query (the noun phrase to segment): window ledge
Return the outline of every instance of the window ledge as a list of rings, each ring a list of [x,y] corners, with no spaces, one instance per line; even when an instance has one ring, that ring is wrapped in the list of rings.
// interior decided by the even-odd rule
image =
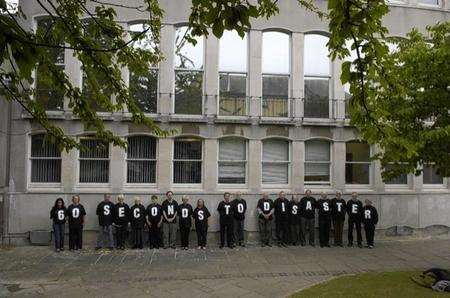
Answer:
[[[214,122],[217,123],[236,123],[247,124],[251,124],[251,118],[250,120],[249,116],[217,116],[217,117]]]
[[[75,188],[78,189],[88,190],[91,192],[98,193],[102,193],[110,190],[111,186],[109,183],[78,183]]]
[[[38,192],[61,192],[62,186],[62,184],[60,183],[29,183],[27,188],[29,191]]]
[[[169,117],[169,122],[197,122],[204,123],[208,122],[208,119],[206,117],[206,115],[194,115],[176,114],[171,114]]]
[[[295,125],[295,121],[291,118],[287,117],[264,117],[262,115],[259,121],[260,124],[276,124],[291,125]]]

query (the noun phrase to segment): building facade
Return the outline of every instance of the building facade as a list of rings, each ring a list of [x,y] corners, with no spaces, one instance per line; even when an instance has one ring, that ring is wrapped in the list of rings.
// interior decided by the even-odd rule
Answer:
[[[108,144],[102,149],[95,149],[99,143],[72,114],[66,100],[39,81],[39,68],[35,71],[37,96],[47,107],[49,117],[69,134],[79,139],[94,150],[87,152],[60,152],[50,145],[42,144],[43,130],[16,104],[0,99],[0,192],[2,209],[3,237],[15,242],[25,242],[31,230],[50,230],[49,210],[55,199],[61,196],[68,203],[73,194],[79,194],[88,214],[86,230],[96,230],[95,208],[104,193],[124,194],[129,204],[136,195],[142,197],[146,205],[151,194],[163,195],[167,190],[173,190],[177,199],[183,194],[189,194],[193,205],[199,197],[205,199],[207,207],[214,213],[211,230],[218,230],[218,224],[215,210],[225,191],[242,193],[248,204],[246,231],[257,231],[256,204],[261,192],[267,191],[274,197],[281,190],[291,193],[301,193],[310,188],[314,194],[324,191],[331,195],[339,189],[347,199],[352,190],[372,200],[380,213],[379,233],[388,235],[425,233],[450,235],[450,179],[437,176],[432,165],[426,165],[422,176],[404,175],[385,183],[381,179],[379,162],[370,161],[370,157],[378,149],[358,139],[357,131],[350,126],[346,108],[347,89],[339,80],[342,61],[329,61],[327,47],[327,23],[301,8],[294,0],[279,1],[280,13],[269,20],[256,20],[244,39],[228,31],[220,40],[212,36],[200,38],[195,47],[183,40],[190,9],[190,1],[161,0],[161,6],[165,9],[160,47],[166,59],[158,65],[153,65],[147,77],[135,77],[124,68],[123,76],[142,109],[163,128],[176,130],[178,134],[165,138],[154,137],[148,129],[131,123],[128,111],[113,114],[98,111],[108,128],[129,141],[128,151]],[[423,31],[426,26],[450,19],[450,0],[401,0],[390,3],[390,13],[383,19],[392,36],[405,36],[414,26]],[[55,62],[63,68],[74,85],[83,87],[82,66],[68,49],[58,54]],[[141,31],[145,13],[117,7],[118,21],[131,33]],[[31,31],[45,23],[45,13],[35,1],[21,4]],[[317,0],[317,5],[326,10],[327,1]]]

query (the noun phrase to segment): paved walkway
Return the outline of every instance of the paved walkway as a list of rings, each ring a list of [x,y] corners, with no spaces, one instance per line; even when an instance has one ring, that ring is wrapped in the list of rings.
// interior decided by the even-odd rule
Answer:
[[[12,296],[83,297],[145,297],[283,297],[309,286],[342,275],[370,271],[383,271],[420,269],[436,266],[450,268],[450,240],[428,240],[426,241],[393,241],[379,242],[376,249],[299,247],[279,248],[261,248],[257,246],[251,246],[234,250],[213,248],[203,251],[192,249],[188,251],[174,250],[132,250],[108,252],[98,252],[88,249],[80,253],[63,252],[58,254],[51,251],[49,247],[20,247],[0,250],[0,297]]]

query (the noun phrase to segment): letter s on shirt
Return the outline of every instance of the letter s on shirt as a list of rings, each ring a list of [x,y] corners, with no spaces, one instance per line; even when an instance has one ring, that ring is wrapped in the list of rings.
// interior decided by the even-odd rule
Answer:
[[[105,216],[108,216],[110,213],[110,206],[108,205],[104,205],[103,210],[104,208],[104,212],[103,212]]]
[[[203,210],[199,210],[198,213],[198,218],[200,221],[204,220],[204,211]]]

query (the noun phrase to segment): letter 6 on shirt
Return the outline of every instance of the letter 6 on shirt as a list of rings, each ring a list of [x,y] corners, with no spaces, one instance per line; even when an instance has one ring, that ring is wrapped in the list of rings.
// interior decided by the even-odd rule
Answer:
[[[72,211],[72,217],[74,218],[78,218],[80,214],[80,212],[79,208],[73,208]]]
[[[57,214],[58,220],[62,221],[63,220],[64,220],[65,215],[64,210],[58,210]]]
[[[104,208],[104,215],[106,216],[110,214],[110,206],[108,205],[104,205],[103,210]]]

